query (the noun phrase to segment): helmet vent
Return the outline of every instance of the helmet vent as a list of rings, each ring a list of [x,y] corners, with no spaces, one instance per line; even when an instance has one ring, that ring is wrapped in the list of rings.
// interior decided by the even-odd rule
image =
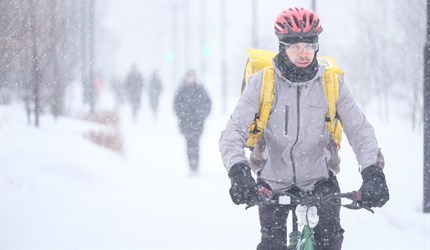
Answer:
[[[293,25],[290,19],[291,18],[285,18],[286,21],[290,27],[293,27]],[[285,28],[285,25],[284,26]]]
[[[306,13],[303,17],[303,23],[302,21],[303,25],[303,28],[306,28],[307,22],[307,18]]]
[[[300,27],[300,25],[298,20],[295,15],[294,17],[293,15],[293,19],[297,27]]]
[[[319,19],[315,22],[314,26],[317,27],[318,27],[320,20]]]

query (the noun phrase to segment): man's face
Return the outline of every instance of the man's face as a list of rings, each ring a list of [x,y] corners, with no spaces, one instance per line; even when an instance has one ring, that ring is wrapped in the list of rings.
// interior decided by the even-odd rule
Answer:
[[[318,50],[318,44],[306,43],[298,43],[290,44],[284,43],[284,44],[286,48],[286,53],[291,62],[298,67],[304,68],[305,67],[309,66],[313,60],[315,56],[315,51]]]
[[[192,74],[191,74],[186,77],[186,81],[188,84],[192,84],[196,82],[196,75]]]

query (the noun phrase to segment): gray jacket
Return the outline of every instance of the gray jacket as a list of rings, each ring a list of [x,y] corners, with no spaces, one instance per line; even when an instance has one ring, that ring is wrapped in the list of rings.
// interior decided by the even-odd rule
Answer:
[[[335,143],[327,131],[325,123],[325,115],[328,109],[322,80],[323,66],[320,66],[319,71],[311,81],[295,83],[284,78],[279,70],[275,68],[275,96],[270,117],[267,123],[263,138],[252,152],[250,159],[246,156],[244,148],[248,134],[248,129],[258,110],[260,91],[262,80],[262,70],[251,77],[228,122],[226,128],[222,133],[219,144],[223,162],[228,171],[235,163],[244,163],[250,166],[257,175],[274,189],[289,187],[294,184],[305,190],[313,190],[316,182],[321,179],[329,177],[329,171],[336,175],[339,171],[340,161]],[[384,166],[384,160],[377,143],[374,130],[353,99],[347,87],[343,82],[343,78],[339,76],[339,98],[337,104],[337,110],[343,125],[344,131],[362,169],[372,165]]]

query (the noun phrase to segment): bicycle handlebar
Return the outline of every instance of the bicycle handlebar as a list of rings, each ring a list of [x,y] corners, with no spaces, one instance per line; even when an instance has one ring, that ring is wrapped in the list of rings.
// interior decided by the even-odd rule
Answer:
[[[340,198],[346,198],[353,201],[350,204],[342,205],[344,207],[355,210],[360,209],[365,209],[373,213],[375,212],[371,208],[365,207],[360,206],[359,203],[362,199],[361,191],[355,191],[344,193],[333,193],[326,195],[309,195],[297,196],[288,191],[290,189],[279,189],[271,191],[271,195],[272,196],[268,197],[262,194],[258,201],[247,204],[246,209],[256,205],[290,205],[294,206],[298,205],[311,206],[316,206],[320,204],[325,203],[333,199]]]

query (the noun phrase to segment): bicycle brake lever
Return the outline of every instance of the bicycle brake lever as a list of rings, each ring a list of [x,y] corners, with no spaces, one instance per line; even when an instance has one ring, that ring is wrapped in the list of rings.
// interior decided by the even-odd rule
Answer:
[[[362,208],[367,210],[373,214],[374,214],[374,210],[370,208],[364,207]]]
[[[367,210],[373,214],[374,214],[374,210],[371,209],[371,208],[360,206],[357,201],[354,200],[351,204],[342,205],[342,206],[347,208],[350,209],[354,210],[363,209]]]
[[[246,208],[245,206],[245,210],[246,210],[254,206],[254,205],[258,205],[256,204],[247,204]]]
[[[262,195],[260,199],[257,201],[251,203],[246,205],[245,210],[246,210],[256,205],[271,205],[276,204],[276,201],[273,200],[272,197],[267,197],[264,195]]]

